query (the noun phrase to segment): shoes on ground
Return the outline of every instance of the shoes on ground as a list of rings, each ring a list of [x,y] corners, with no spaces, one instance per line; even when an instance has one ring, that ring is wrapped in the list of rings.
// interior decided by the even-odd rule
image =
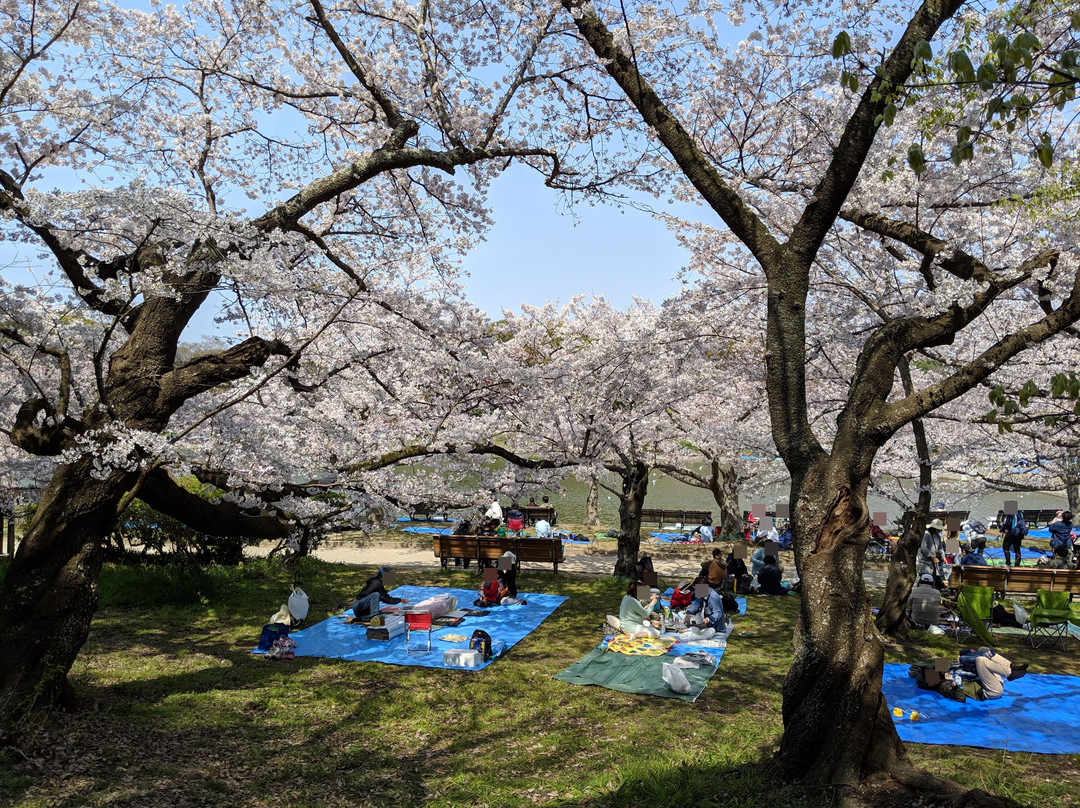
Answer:
[[[1011,672],[1007,678],[1007,680],[1012,681],[1020,678],[1027,674],[1028,663],[1019,663],[1011,666]]]

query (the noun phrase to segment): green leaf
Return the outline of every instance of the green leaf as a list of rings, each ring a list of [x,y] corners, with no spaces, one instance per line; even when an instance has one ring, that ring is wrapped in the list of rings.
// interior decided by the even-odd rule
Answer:
[[[918,177],[927,170],[925,157],[921,147],[917,144],[912,144],[909,148],[907,154],[907,161],[909,166]]]
[[[991,90],[995,85],[997,81],[997,72],[994,66],[984,61],[980,66],[976,77],[980,88],[985,91]]]
[[[852,52],[851,40],[849,34],[845,31],[841,31],[835,38],[832,47],[832,57],[838,59]]]
[[[1054,157],[1054,148],[1047,134],[1043,134],[1041,141],[1035,147],[1034,152],[1042,166],[1048,169],[1052,166]]]
[[[921,40],[915,45],[911,67],[915,68],[917,63],[921,62],[925,63],[931,61],[933,57],[933,51],[929,42],[925,40]]]
[[[887,126],[891,126],[894,122],[897,111],[896,105],[890,102],[885,107],[883,113],[884,124]]]
[[[1016,48],[1026,51],[1037,50],[1041,47],[1041,43],[1038,37],[1033,33],[1029,31],[1025,31],[1017,36],[1013,43]]]
[[[949,68],[960,81],[971,82],[975,81],[975,70],[966,52],[958,50],[950,53],[948,59],[948,64]]]

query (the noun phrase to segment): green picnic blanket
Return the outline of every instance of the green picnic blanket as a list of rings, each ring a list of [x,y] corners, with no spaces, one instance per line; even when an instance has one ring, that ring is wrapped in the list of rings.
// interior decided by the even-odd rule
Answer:
[[[555,676],[558,680],[577,685],[594,685],[623,692],[645,694],[669,698],[676,698],[691,702],[695,701],[715,672],[724,649],[678,644],[668,654],[661,656],[635,656],[606,651],[604,642],[583,658]],[[672,662],[676,656],[695,650],[703,650],[717,658],[717,665],[711,666],[706,665],[682,670],[691,686],[691,693],[685,695],[676,693],[669,689],[662,679],[662,666],[664,662]]]

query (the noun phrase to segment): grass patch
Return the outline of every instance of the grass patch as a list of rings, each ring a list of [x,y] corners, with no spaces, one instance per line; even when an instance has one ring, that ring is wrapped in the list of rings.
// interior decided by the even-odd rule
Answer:
[[[55,715],[23,753],[0,759],[0,802],[18,806],[273,805],[296,806],[650,806],[771,806],[791,808],[821,804],[821,797],[778,786],[769,761],[782,732],[780,687],[790,662],[799,598],[756,598],[738,623],[717,674],[695,704],[563,684],[551,677],[595,647],[602,635],[593,629],[618,605],[625,584],[613,579],[579,579],[539,571],[521,574],[521,590],[550,592],[571,598],[497,664],[476,673],[305,658],[282,664],[249,654],[262,625],[286,598],[292,579],[275,563],[257,560],[236,569],[208,569],[206,578],[157,577],[157,571],[109,567],[103,572],[101,607],[70,679],[87,706],[81,712]],[[1072,805],[1080,791],[1079,759],[917,745],[910,750],[920,765],[974,786],[1008,794],[1024,804]],[[316,621],[348,602],[371,570],[306,560],[299,571]],[[904,661],[957,651],[947,638],[920,637],[889,650],[889,661]],[[476,571],[399,572],[402,582],[459,587],[476,585]],[[1014,651],[1003,643],[1003,653],[1031,661],[1034,670],[1070,671],[1052,651]]]

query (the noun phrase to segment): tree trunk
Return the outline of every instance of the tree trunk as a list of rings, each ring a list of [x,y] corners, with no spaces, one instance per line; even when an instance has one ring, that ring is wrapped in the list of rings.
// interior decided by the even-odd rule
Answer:
[[[621,470],[622,486],[619,507],[620,525],[618,543],[618,555],[614,570],[615,575],[630,577],[635,576],[640,544],[641,512],[648,488],[650,468],[638,460],[631,468]]]
[[[598,527],[601,523],[599,505],[599,487],[598,482],[595,477],[590,477],[588,483],[586,506],[586,525],[590,527]]]
[[[741,537],[743,522],[738,505],[738,478],[734,467],[730,462],[714,459],[711,464],[711,490],[719,509],[719,518],[716,524],[716,532],[726,539]]]
[[[801,563],[802,601],[795,641],[795,658],[782,687],[784,731],[777,759],[786,776],[816,786],[844,789],[855,788],[863,776],[877,771],[893,772],[910,767],[882,695],[883,645],[873,620],[863,582],[863,561],[869,534],[869,517],[864,491],[833,487],[827,469],[830,459],[818,460],[800,487],[793,480],[792,497]]]
[[[22,543],[11,563],[0,594],[0,623],[6,627],[7,637],[4,654],[0,656],[0,738],[11,739],[30,729],[33,714],[58,703],[66,685],[66,676],[88,636],[97,601],[97,582],[103,559],[103,538],[115,522],[118,503],[133,481],[131,473],[115,472],[102,481],[91,476],[91,459],[86,458],[59,467],[46,488]]]
[[[1076,514],[1080,513],[1080,481],[1073,479],[1066,481],[1066,490],[1069,507],[1069,510],[1073,512],[1075,521]]]

